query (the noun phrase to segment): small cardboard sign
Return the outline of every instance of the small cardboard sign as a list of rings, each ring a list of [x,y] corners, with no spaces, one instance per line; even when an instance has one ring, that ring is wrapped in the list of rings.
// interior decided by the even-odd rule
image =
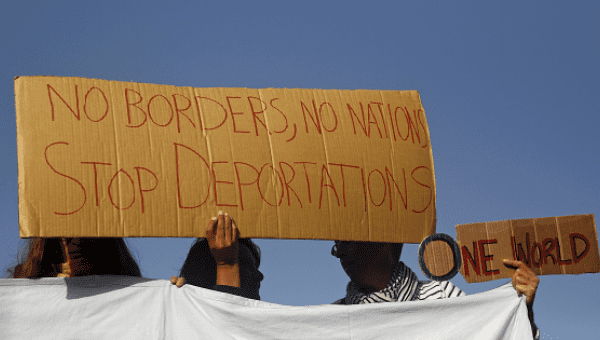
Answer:
[[[435,231],[435,179],[429,132],[425,114],[417,91],[216,88],[198,88],[62,77],[20,77],[15,79],[19,173],[19,214],[21,237],[202,237],[208,220],[221,209],[233,216],[243,237],[264,238],[348,240],[417,243]]]
[[[594,215],[581,215],[513,220],[456,225],[457,240],[460,247],[462,259],[462,265],[460,272],[468,283],[487,281],[511,277],[515,270],[506,266],[502,263],[503,258],[521,260],[537,275],[595,273],[600,272],[600,255]]]

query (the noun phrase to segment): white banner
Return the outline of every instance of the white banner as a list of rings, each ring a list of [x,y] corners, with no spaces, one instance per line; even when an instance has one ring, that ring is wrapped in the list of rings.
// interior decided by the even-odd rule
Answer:
[[[435,339],[532,339],[524,296],[519,298],[510,283],[489,291],[464,297],[439,300],[347,306],[337,305],[322,305],[299,307],[262,302],[188,285],[178,288],[163,280],[115,276],[93,276],[76,278],[0,279],[0,339],[197,339]]]

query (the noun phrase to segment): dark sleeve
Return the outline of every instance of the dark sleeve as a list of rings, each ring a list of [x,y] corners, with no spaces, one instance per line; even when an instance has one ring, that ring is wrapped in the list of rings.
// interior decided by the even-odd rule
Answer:
[[[346,299],[344,298],[337,300],[331,304],[341,305],[345,305],[346,303]]]
[[[534,340],[540,340],[540,332],[538,326],[534,324],[532,324],[532,329]]]
[[[253,291],[247,290],[242,288],[229,286],[225,285],[214,285],[212,289],[214,290],[223,292],[247,298],[249,299],[260,300],[260,297],[258,293]]]

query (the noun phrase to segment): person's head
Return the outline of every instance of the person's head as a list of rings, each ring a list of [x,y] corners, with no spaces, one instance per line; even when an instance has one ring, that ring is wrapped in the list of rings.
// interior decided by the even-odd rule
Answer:
[[[212,289],[216,282],[216,263],[208,245],[208,241],[204,238],[200,238],[193,244],[181,269],[179,277],[185,277],[185,283],[205,288]],[[239,239],[238,255],[238,259],[240,270],[240,276],[241,288],[248,290],[254,291],[258,294],[260,283],[264,277],[262,273],[258,270],[261,258],[260,248],[250,239],[246,238]]]
[[[140,269],[122,238],[65,238],[66,249],[61,238],[43,238],[38,237],[29,239],[26,252],[22,261],[8,272],[12,277],[19,278],[56,277],[61,271],[61,264],[66,262],[66,254],[65,250],[68,250],[71,262],[72,276],[103,275],[118,275],[141,276]]]
[[[335,241],[332,251],[332,255],[340,259],[340,262],[344,270],[351,280],[357,283],[362,283],[366,284],[377,278],[379,274],[391,273],[399,261],[403,245],[402,243],[364,242],[346,241]],[[384,278],[386,284],[389,277]]]

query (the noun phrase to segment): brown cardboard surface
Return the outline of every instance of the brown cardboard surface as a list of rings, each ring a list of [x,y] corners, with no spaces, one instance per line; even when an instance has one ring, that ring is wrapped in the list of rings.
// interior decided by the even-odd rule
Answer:
[[[568,216],[526,219],[456,225],[457,239],[461,249],[462,265],[460,272],[468,283],[488,281],[512,276],[514,269],[508,268],[501,263],[503,258],[521,260],[537,275],[595,273],[600,272],[600,259],[597,232],[593,214]]]
[[[425,250],[423,255],[425,263],[427,267],[432,274],[436,276],[441,276],[445,275],[453,269],[454,263],[453,259],[452,248],[445,242],[437,240],[430,243]]]
[[[329,239],[417,243],[435,231],[435,177],[428,125],[417,91],[214,88],[196,88],[91,79],[40,76],[15,78],[19,175],[19,213],[21,237],[43,236],[164,237],[203,237],[206,222],[221,209],[233,216],[243,237],[301,239]]]

